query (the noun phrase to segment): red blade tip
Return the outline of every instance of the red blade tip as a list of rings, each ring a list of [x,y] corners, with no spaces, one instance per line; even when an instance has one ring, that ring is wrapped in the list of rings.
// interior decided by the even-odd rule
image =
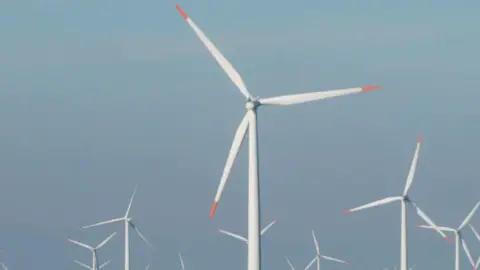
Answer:
[[[417,228],[422,228],[422,225],[416,225]]]
[[[342,212],[344,213],[342,214],[348,214],[352,211],[348,210],[346,210]]]
[[[418,138],[418,143],[421,143],[423,139],[424,138],[420,135]]]
[[[177,4],[176,7],[176,8],[183,17],[185,20],[189,18],[185,11],[180,7],[181,6]]]
[[[214,202],[211,209],[210,213],[210,217],[213,218],[217,207],[218,206],[218,202]]]
[[[446,240],[450,243],[452,243],[451,239],[447,236],[445,236],[445,240]]]
[[[364,86],[363,88],[362,86],[362,91],[369,91],[374,90],[380,88],[380,86]]]

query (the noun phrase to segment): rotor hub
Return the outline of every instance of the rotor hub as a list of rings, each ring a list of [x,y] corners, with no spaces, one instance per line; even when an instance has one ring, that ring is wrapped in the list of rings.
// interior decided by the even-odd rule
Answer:
[[[245,106],[245,107],[247,110],[251,110],[255,108],[256,107],[256,103],[252,101],[248,101]]]

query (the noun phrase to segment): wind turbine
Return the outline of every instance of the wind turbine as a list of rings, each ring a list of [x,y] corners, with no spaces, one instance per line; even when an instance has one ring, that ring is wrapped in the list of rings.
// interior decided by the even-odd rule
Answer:
[[[456,229],[449,227],[438,227],[441,231],[452,232],[455,234],[455,270],[459,270],[460,268],[459,249],[459,245],[461,241],[462,245],[462,246],[466,255],[467,255],[469,261],[473,267],[475,267],[475,263],[472,258],[461,231],[470,221],[480,205],[480,201],[479,201],[465,218],[458,228]],[[421,228],[433,229],[431,226],[421,225],[417,226]]]
[[[338,259],[328,256],[322,255],[320,254],[320,250],[318,244],[314,231],[312,229],[312,235],[316,251],[316,255],[314,259],[311,263],[315,261],[316,259],[317,269],[318,270],[320,270],[320,260],[323,259],[331,261],[333,261],[345,264],[349,264],[349,262]]]
[[[210,214],[213,217],[235,159],[247,130],[249,130],[249,143],[248,212],[248,237],[249,241],[248,250],[248,270],[259,270],[261,265],[260,258],[260,212],[259,189],[258,154],[257,135],[257,112],[258,108],[264,105],[276,105],[280,106],[298,104],[340,96],[368,91],[380,88],[377,86],[369,86],[337,90],[280,96],[267,98],[254,97],[248,90],[239,73],[234,69],[232,65],[222,54],[180,6],[176,4],[176,8],[219,64],[246,99],[245,107],[247,111],[236,132],[226,163]]]
[[[101,268],[102,267],[97,267],[98,261],[97,250],[104,246],[111,238],[115,236],[116,232],[114,232],[108,237],[98,245],[95,247],[90,246],[86,244],[70,239],[67,240],[70,241],[70,242],[90,250],[92,253],[92,266],[90,267],[86,267],[93,270],[97,270]],[[86,265],[77,261],[74,261],[77,263],[85,267]],[[103,266],[109,263],[111,261],[108,261],[101,266]]]
[[[315,258],[306,266],[304,270],[308,270],[313,264],[317,259],[317,256],[315,256]],[[285,258],[286,260],[291,269],[291,270],[295,270],[292,264],[288,258],[286,256]]]
[[[418,160],[422,139],[421,135],[418,139],[416,148],[409,172],[407,177],[406,184],[403,194],[400,196],[393,197],[389,197],[373,202],[345,211],[343,212],[346,214],[357,211],[377,206],[386,204],[397,201],[401,201],[401,270],[407,270],[408,261],[407,258],[407,239],[406,216],[406,208],[407,204],[412,205],[416,210],[418,215],[429,225],[435,228],[435,230],[441,234],[447,241],[451,241],[442,231],[438,229],[434,222],[420,209],[416,203],[412,201],[408,194],[412,184]]]
[[[95,270],[95,269],[87,265],[76,260],[74,260],[74,262],[87,269],[94,270]],[[102,269],[104,266],[108,265],[111,261],[109,260],[107,261],[98,267],[98,269]]]
[[[227,235],[240,240],[248,244],[248,239],[243,236],[225,230],[219,229],[219,232],[223,234]],[[276,220],[275,220],[271,222],[261,230],[260,235],[262,235],[272,227],[276,222]]]
[[[153,247],[139,230],[133,222],[131,217],[129,217],[130,210],[133,202],[134,197],[136,193],[137,187],[135,187],[134,191],[130,199],[125,215],[122,217],[113,219],[106,221],[101,222],[90,225],[84,226],[81,228],[89,228],[107,224],[119,222],[124,222],[125,227],[124,231],[125,235],[125,256],[124,269],[129,270],[130,263],[129,258],[130,253],[129,250],[129,228],[135,229],[134,230],[146,244],[153,250]]]

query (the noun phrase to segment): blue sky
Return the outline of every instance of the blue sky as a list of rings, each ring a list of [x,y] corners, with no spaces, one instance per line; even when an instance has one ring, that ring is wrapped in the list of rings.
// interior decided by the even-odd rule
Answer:
[[[176,252],[182,251],[187,269],[220,268],[242,269],[246,267],[246,246],[216,232],[219,227],[246,234],[246,201],[247,185],[246,148],[240,154],[214,221],[207,217],[233,135],[244,112],[243,97],[223,73],[175,9],[175,1],[92,1],[24,0],[0,4],[0,121],[2,128],[0,135],[0,229],[0,259],[13,269],[26,269],[54,263],[53,269],[72,267],[73,258],[89,263],[90,253],[65,241],[69,237],[95,245],[114,231],[122,232],[120,225],[80,231],[83,225],[123,215],[135,184],[140,186],[131,212],[138,226],[157,248],[153,254],[132,234],[132,268],[142,269],[151,260],[153,269],[163,267],[180,268]],[[400,205],[392,205],[344,217],[342,210],[402,192],[418,134],[425,137],[411,197],[439,224],[457,227],[478,199],[479,106],[478,50],[480,46],[478,2],[433,1],[389,3],[382,1],[342,2],[324,1],[286,2],[245,0],[232,3],[225,1],[182,1],[181,5],[233,63],[254,95],[266,96],[378,84],[383,87],[380,91],[287,108],[263,108],[259,117],[262,208],[263,224],[278,218],[278,223],[263,237],[265,268],[289,269],[283,258],[286,254],[298,268],[306,264],[315,253],[310,230],[315,229],[323,253],[353,262],[348,268],[378,269],[399,264]],[[409,210],[410,262],[424,269],[448,269],[453,266],[453,249],[436,234],[413,227],[421,221]],[[100,253],[103,259],[112,259],[111,269],[123,266],[121,233]],[[480,245],[469,231],[465,236],[475,259],[480,255]],[[480,230],[480,217],[472,221]],[[462,253],[462,265],[468,262]],[[324,267],[342,268],[324,263]]]

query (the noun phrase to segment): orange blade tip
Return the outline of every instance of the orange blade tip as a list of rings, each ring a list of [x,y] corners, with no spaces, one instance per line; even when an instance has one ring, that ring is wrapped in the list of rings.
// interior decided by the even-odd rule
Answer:
[[[446,240],[450,243],[452,243],[451,239],[447,236],[445,236],[445,240]]]
[[[416,225],[417,228],[422,228],[422,225]]]
[[[346,210],[342,212],[344,213],[342,214],[348,214],[352,211],[348,210]]]
[[[418,143],[421,143],[423,139],[424,138],[420,135],[418,138]]]
[[[218,206],[218,202],[214,202],[211,209],[210,213],[210,217],[213,218],[217,207]]]
[[[375,90],[381,87],[379,86],[364,86],[363,88],[362,86],[362,91],[368,91]]]
[[[189,18],[185,11],[180,7],[181,6],[177,4],[176,7],[176,8],[183,17],[186,21],[188,18]]]

